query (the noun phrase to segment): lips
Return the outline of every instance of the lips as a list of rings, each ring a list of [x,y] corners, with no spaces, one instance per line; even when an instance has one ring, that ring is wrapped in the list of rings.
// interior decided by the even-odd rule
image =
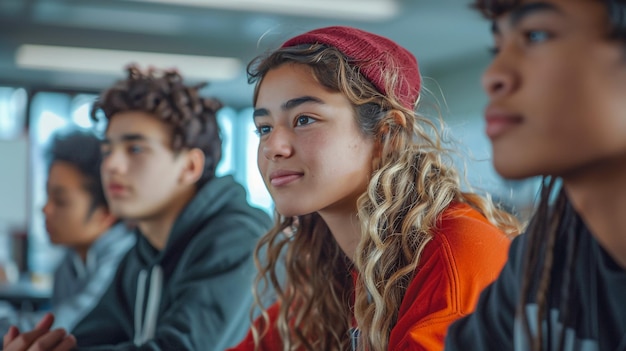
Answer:
[[[510,130],[514,128],[523,122],[523,117],[520,115],[511,113],[504,110],[492,107],[488,107],[485,113],[486,127],[486,133],[489,138],[493,140],[504,134]]]
[[[107,186],[107,190],[110,196],[114,197],[118,197],[123,195],[127,193],[128,189],[127,187],[119,183],[111,183]]]
[[[301,178],[305,173],[300,172],[285,170],[279,170],[271,173],[269,177],[270,183],[273,187],[278,187],[287,185]]]
[[[46,232],[50,235],[53,235],[54,230],[51,224],[47,221],[45,221],[45,228]]]

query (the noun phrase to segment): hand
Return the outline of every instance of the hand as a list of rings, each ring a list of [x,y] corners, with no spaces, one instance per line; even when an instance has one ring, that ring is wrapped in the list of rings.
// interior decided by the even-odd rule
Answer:
[[[51,314],[46,314],[32,331],[25,333],[21,333],[16,327],[12,326],[5,335],[3,339],[3,351],[68,351],[73,349],[76,345],[76,340],[71,334],[67,334],[65,330],[60,328],[51,331],[50,329],[54,321],[54,316]]]

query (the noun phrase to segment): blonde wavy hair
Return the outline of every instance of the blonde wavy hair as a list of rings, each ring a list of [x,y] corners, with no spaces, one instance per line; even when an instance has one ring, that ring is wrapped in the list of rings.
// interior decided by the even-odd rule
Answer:
[[[286,351],[301,350],[351,350],[350,331],[353,315],[360,329],[359,350],[381,351],[387,349],[390,332],[397,322],[398,310],[425,247],[432,238],[434,228],[443,211],[453,202],[468,203],[509,236],[518,234],[521,226],[514,216],[498,209],[489,199],[475,194],[462,192],[458,173],[445,161],[448,151],[443,146],[435,125],[428,119],[403,106],[393,94],[393,87],[403,76],[397,67],[388,67],[384,72],[388,94],[383,95],[359,73],[358,67],[335,48],[316,44],[282,48],[253,60],[248,66],[249,81],[256,84],[254,98],[255,104],[260,83],[268,71],[286,63],[304,64],[310,66],[316,81],[330,90],[343,93],[352,103],[358,125],[365,135],[375,138],[379,155],[367,189],[358,200],[358,216],[361,226],[361,238],[353,261],[341,250],[322,218],[316,213],[290,218],[277,213],[275,225],[259,242],[255,251],[255,260],[259,270],[254,289],[256,305],[262,312],[261,324],[252,327],[256,351],[269,327],[269,318],[264,301],[269,290],[273,290],[280,305],[276,325]],[[282,277],[280,264],[284,264],[286,278]],[[354,285],[353,271],[360,272]]]

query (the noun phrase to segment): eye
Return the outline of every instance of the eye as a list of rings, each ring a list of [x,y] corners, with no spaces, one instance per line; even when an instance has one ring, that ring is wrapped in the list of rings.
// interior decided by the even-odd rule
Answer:
[[[295,125],[297,126],[301,126],[311,124],[317,121],[313,118],[305,115],[301,115],[296,118],[296,122]]]
[[[100,151],[101,154],[103,158],[104,158],[108,157],[111,153],[111,151],[109,147],[102,147]]]
[[[544,30],[531,30],[524,32],[525,39],[530,43],[539,43],[544,42],[548,40],[552,37],[550,33]]]
[[[142,152],[143,150],[143,148],[141,146],[137,145],[130,145],[128,148],[128,152],[132,154],[137,154]]]
[[[62,208],[67,206],[69,202],[65,199],[59,198],[52,198],[51,201],[54,205],[56,207]]]
[[[262,136],[267,134],[271,131],[271,127],[266,125],[261,125],[256,127],[255,132],[258,136]]]

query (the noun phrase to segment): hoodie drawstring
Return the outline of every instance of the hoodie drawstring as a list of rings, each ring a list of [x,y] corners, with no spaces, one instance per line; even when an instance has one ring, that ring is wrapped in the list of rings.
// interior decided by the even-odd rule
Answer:
[[[148,297],[145,314],[143,313],[144,299],[146,290],[147,270],[140,271],[137,281],[137,291],[135,305],[135,312],[134,316],[135,328],[134,344],[138,346],[142,345],[155,336],[157,319],[157,314],[161,298],[163,275],[162,269],[158,264],[152,268],[150,275],[150,280],[148,288]]]

